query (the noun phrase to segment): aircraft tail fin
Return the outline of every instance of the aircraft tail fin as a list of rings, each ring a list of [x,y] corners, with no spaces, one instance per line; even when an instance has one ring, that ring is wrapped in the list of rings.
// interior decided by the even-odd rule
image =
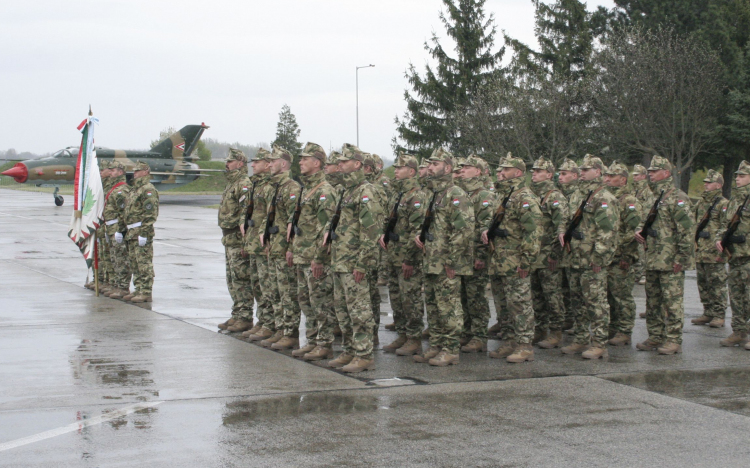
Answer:
[[[153,153],[158,153],[160,157],[181,160],[192,160],[198,158],[191,155],[203,133],[209,127],[202,123],[201,125],[188,125],[182,128],[159,143],[150,150]]]

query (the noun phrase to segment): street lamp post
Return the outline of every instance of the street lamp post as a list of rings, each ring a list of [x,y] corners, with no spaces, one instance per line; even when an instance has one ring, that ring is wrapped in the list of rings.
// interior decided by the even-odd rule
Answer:
[[[359,146],[359,130],[358,107],[358,73],[359,69],[364,68],[368,68],[376,66],[371,64],[364,66],[357,66],[355,71],[356,91],[356,130],[357,142],[357,146]]]

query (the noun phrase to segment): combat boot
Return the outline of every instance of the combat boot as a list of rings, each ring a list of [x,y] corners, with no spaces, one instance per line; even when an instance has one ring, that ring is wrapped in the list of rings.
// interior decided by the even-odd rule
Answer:
[[[655,341],[648,337],[648,339],[636,345],[636,349],[643,351],[656,351],[663,344]]]
[[[268,348],[272,346],[272,345],[280,340],[284,337],[283,332],[282,330],[277,330],[274,334],[274,335],[260,342],[261,346]]]
[[[429,365],[441,367],[446,367],[451,365],[455,365],[459,364],[459,354],[452,354],[446,351],[441,351],[438,355],[428,361]]]
[[[355,357],[350,363],[346,365],[341,368],[342,371],[348,373],[358,373],[363,371],[370,370],[374,369],[374,359],[371,358],[367,359],[368,358]]]
[[[418,363],[427,363],[431,359],[435,357],[439,354],[441,350],[436,347],[430,347],[427,351],[421,354],[416,354],[413,356],[413,360]]]
[[[682,352],[681,345],[673,342],[668,341],[661,346],[657,349],[658,354],[665,355],[671,355]]]
[[[590,347],[581,354],[584,359],[595,359],[604,358],[608,357],[608,350],[602,346],[597,346],[595,345]]]
[[[639,313],[639,318],[644,319],[646,318],[646,312],[643,312]]]
[[[90,281],[84,285],[84,287],[90,290],[94,290],[95,288],[95,283],[94,281]]]
[[[470,342],[471,338],[468,336],[462,336],[459,340],[459,346],[463,347],[464,346]]]
[[[129,302],[138,294],[135,292],[133,292],[127,295],[122,298],[123,301]]]
[[[397,355],[402,356],[410,356],[421,353],[422,349],[422,345],[421,340],[414,338],[408,338],[406,342],[403,346],[399,348],[395,351]]]
[[[292,356],[295,357],[301,358],[306,354],[312,352],[317,346],[309,340],[308,339],[307,345],[304,346],[297,349],[292,352]]]
[[[713,318],[709,324],[710,328],[723,328],[725,324],[725,320],[720,318]]]
[[[252,335],[248,337],[250,341],[261,341],[269,338],[273,336],[274,334],[275,333],[271,330],[265,327],[261,327],[259,331]]]
[[[151,295],[139,294],[131,299],[132,304],[133,303],[147,303],[152,302],[152,297]]]
[[[562,326],[562,330],[571,330],[574,328],[575,324],[573,320],[565,320]]]
[[[388,331],[394,331],[396,330],[396,326],[395,323],[390,323],[388,324],[387,324],[383,327]]]
[[[506,341],[495,351],[489,352],[488,354],[489,358],[500,359],[506,358],[514,353],[518,345],[513,341]]]
[[[252,322],[244,319],[237,319],[235,323],[228,327],[227,331],[235,333],[239,332],[243,332],[248,330],[252,328],[253,324]]]
[[[303,356],[303,360],[308,361],[317,361],[325,359],[331,359],[333,356],[333,351],[331,347],[320,346],[316,346],[313,350],[307,353]]]
[[[291,349],[299,345],[299,339],[294,337],[284,336],[279,340],[271,345],[271,349],[278,350],[286,350]]]
[[[497,323],[488,329],[488,335],[493,336],[497,335],[501,331],[502,327],[501,323],[497,321]]]
[[[747,333],[743,332],[734,332],[728,337],[720,341],[720,346],[731,347],[741,345],[747,340]]]
[[[579,354],[583,353],[587,348],[588,350],[588,345],[576,343],[574,342],[567,346],[561,348],[561,353],[569,355]]]
[[[333,334],[335,337],[339,337],[342,336],[342,332],[340,327],[337,324],[334,329]]]
[[[128,294],[129,294],[129,290],[123,289],[116,289],[118,290],[112,292],[107,296],[110,298],[118,300],[122,299],[122,298]]]
[[[461,347],[461,352],[466,353],[481,353],[486,352],[487,348],[486,344],[481,340],[477,338],[472,338],[467,344]]]
[[[695,325],[705,325],[709,324],[712,320],[711,317],[705,316],[707,315],[702,315],[701,317],[695,318],[691,320],[691,323]]]
[[[521,363],[534,360],[534,353],[533,348],[531,344],[519,344],[516,348],[514,352],[506,358],[506,361],[510,363]]]
[[[750,350],[750,341],[746,343],[745,344],[744,349],[746,350]]]
[[[532,341],[532,344],[536,344],[540,342],[545,340],[547,338],[548,334],[547,330],[536,330]]]
[[[394,352],[405,344],[408,338],[404,335],[399,335],[396,340],[389,344],[383,347],[383,350],[389,352]]]
[[[618,332],[613,338],[608,341],[608,344],[612,346],[629,346],[631,343],[631,335]]]
[[[236,321],[234,318],[231,318],[226,321],[217,325],[218,328],[222,330],[226,330],[229,326],[233,325]]]
[[[429,339],[430,335],[430,332],[429,327],[422,332],[422,339],[424,340]]]
[[[354,358],[354,356],[346,352],[342,352],[336,359],[329,361],[328,366],[332,368],[341,368],[351,363]]]
[[[544,349],[551,349],[556,348],[560,346],[562,342],[562,332],[558,330],[559,331],[550,331],[548,334],[546,339],[538,343],[537,342],[537,346]]]
[[[256,324],[249,330],[242,332],[242,336],[246,338],[251,337],[249,336],[256,334],[262,327],[260,324]]]

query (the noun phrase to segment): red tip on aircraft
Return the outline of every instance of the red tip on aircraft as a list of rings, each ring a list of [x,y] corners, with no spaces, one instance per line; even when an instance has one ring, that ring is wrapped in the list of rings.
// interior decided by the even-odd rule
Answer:
[[[17,183],[23,183],[27,180],[28,176],[28,170],[26,166],[22,163],[16,163],[12,168],[2,172],[2,175],[13,177]]]

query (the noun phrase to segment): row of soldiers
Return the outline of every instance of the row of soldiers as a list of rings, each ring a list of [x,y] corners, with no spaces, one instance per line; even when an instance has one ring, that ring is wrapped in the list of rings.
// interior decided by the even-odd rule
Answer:
[[[119,160],[101,160],[100,171],[105,198],[105,204],[103,214],[103,223],[96,231],[96,246],[99,265],[95,272],[98,276],[101,294],[111,298],[136,303],[147,303],[152,301],[152,289],[154,280],[153,257],[154,224],[158,216],[159,208],[159,193],[150,182],[150,167],[146,162],[137,161],[133,168],[133,181],[131,186],[126,182],[125,167]],[[95,285],[93,281],[86,284],[87,288],[94,289]],[[130,291],[131,278],[135,289]]]
[[[510,155],[499,164],[497,185],[492,187],[487,163],[475,155],[461,161],[440,147],[419,166],[416,157],[403,153],[396,159],[394,181],[384,180],[376,157],[349,144],[327,157],[321,146],[308,142],[300,157],[300,183],[290,178],[291,153],[275,145],[271,152],[261,150],[252,161],[253,175],[247,176],[247,159],[241,151],[231,149],[226,165],[228,183],[218,212],[227,265],[227,284],[233,300],[232,318],[218,326],[278,351],[292,349],[292,355],[311,361],[330,359],[329,366],[351,373],[371,369],[379,317],[378,276],[386,274],[397,339],[383,349],[440,367],[459,363],[459,352],[486,352],[488,333],[498,333],[504,342],[488,356],[518,363],[534,360],[533,343],[543,348],[562,347],[562,330],[571,327],[575,338],[561,352],[593,359],[607,356],[607,345],[629,345],[636,315],[632,289],[643,268],[646,272],[648,338],[636,348],[668,355],[682,352],[684,270],[694,268],[695,245],[714,248],[713,263],[722,258],[718,249],[731,245],[730,284],[745,275],[750,255],[743,238],[748,222],[741,222],[729,243],[723,242],[727,211],[715,208],[707,215],[715,224],[704,223],[700,206],[695,215],[686,194],[673,186],[671,163],[655,155],[649,168],[635,166],[632,185],[628,187],[628,168],[616,162],[607,168],[600,159],[587,154],[580,166],[568,159],[559,168],[559,186],[553,182],[556,168],[543,157],[534,163],[530,186],[526,184],[526,163]],[[726,343],[740,344],[745,341],[748,317],[747,287],[734,288],[733,334]],[[484,292],[489,282],[499,323],[488,331],[489,305]],[[738,171],[736,197],[741,197],[750,168],[745,162]],[[333,360],[333,336],[337,325],[341,331],[343,352]],[[298,349],[301,314],[306,316],[307,345]],[[425,308],[429,339],[427,350],[422,347]],[[253,302],[257,302],[257,321],[253,322]],[[718,175],[709,171],[707,185]]]

